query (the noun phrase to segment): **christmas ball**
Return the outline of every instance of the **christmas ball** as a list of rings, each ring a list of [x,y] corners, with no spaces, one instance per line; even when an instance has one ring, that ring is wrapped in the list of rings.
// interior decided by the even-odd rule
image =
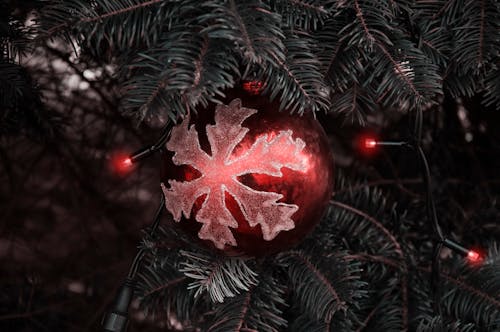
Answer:
[[[227,97],[222,104],[212,105],[189,116],[172,129],[162,160],[162,187],[166,203],[166,207],[180,227],[199,241],[228,255],[241,254],[260,256],[288,249],[299,243],[316,225],[325,211],[333,189],[333,156],[324,130],[312,114],[293,115],[285,110],[280,112],[278,102],[272,102],[252,89],[234,89],[226,93]]]

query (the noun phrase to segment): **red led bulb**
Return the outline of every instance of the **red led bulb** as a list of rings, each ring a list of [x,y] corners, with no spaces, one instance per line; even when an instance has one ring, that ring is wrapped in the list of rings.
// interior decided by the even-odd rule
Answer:
[[[371,138],[366,138],[364,142],[365,148],[370,149],[372,149],[376,147],[377,143],[375,139]]]
[[[126,158],[122,161],[123,165],[123,166],[128,167],[132,165],[132,161],[131,158],[128,157]]]
[[[123,175],[127,174],[132,170],[134,165],[133,164],[132,160],[128,154],[127,155],[122,153],[117,153],[111,157],[111,161],[110,165],[111,169],[115,174],[123,176]]]
[[[480,257],[479,253],[473,250],[469,250],[467,256],[467,258],[470,262],[475,263],[479,261],[480,261]]]
[[[368,156],[372,156],[378,152],[379,148],[378,140],[377,139],[375,135],[370,133],[366,133],[359,136],[356,140],[356,148],[363,154]]]

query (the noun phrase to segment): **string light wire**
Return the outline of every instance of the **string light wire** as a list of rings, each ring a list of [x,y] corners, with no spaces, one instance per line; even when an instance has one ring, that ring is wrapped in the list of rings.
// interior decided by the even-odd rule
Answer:
[[[122,332],[126,331],[128,324],[128,311],[135,291],[136,277],[147,251],[145,247],[140,247],[132,262],[125,280],[115,296],[114,301],[110,309],[103,318],[101,325],[104,331],[111,332]],[[155,144],[146,147],[139,150],[124,160],[131,164],[135,163],[148,157],[163,148],[170,135],[173,122],[169,122],[165,127],[161,135]],[[149,237],[153,237],[159,226],[163,212],[165,209],[165,197],[161,194],[160,203],[151,225],[147,228]]]

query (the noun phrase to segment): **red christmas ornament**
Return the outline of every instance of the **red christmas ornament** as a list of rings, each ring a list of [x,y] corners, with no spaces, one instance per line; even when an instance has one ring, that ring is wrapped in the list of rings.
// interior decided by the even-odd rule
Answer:
[[[257,256],[290,248],[302,240],[319,221],[325,210],[333,189],[333,159],[326,135],[320,124],[310,115],[290,115],[288,111],[278,112],[279,105],[249,91],[237,89],[228,93],[227,101],[221,105],[212,105],[195,116],[188,117],[172,129],[162,166],[162,186],[166,201],[166,208],[181,227],[207,245],[222,250],[227,254],[243,253]]]

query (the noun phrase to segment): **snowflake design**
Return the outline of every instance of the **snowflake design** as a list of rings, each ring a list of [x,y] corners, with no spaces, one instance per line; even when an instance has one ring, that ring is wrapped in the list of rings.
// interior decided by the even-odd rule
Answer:
[[[307,161],[302,154],[305,144],[300,138],[292,139],[292,130],[282,131],[269,140],[267,135],[259,136],[247,151],[236,157],[232,156],[233,150],[245,136],[249,129],[241,126],[244,120],[257,112],[258,110],[242,107],[240,99],[235,99],[228,105],[218,105],[215,112],[215,125],[207,125],[206,130],[211,149],[211,156],[201,149],[198,134],[193,125],[188,127],[189,117],[172,129],[171,136],[166,146],[169,150],[174,152],[173,161],[175,165],[190,165],[200,172],[201,176],[191,181],[181,182],[173,180],[168,181],[170,188],[162,187],[166,200],[166,207],[172,214],[175,221],[180,221],[182,214],[189,219],[193,205],[197,198],[205,194],[207,195],[195,219],[203,225],[198,234],[201,239],[212,241],[217,248],[224,249],[225,245],[238,246],[230,228],[238,228],[238,223],[226,206],[225,201],[225,191],[234,197],[251,228],[260,224],[264,240],[270,241],[275,238],[279,232],[293,229],[295,225],[291,217],[300,207],[296,205],[277,202],[284,196],[274,192],[257,191],[239,182],[237,176],[254,173],[282,177],[281,168],[285,167],[302,172],[306,171]]]

